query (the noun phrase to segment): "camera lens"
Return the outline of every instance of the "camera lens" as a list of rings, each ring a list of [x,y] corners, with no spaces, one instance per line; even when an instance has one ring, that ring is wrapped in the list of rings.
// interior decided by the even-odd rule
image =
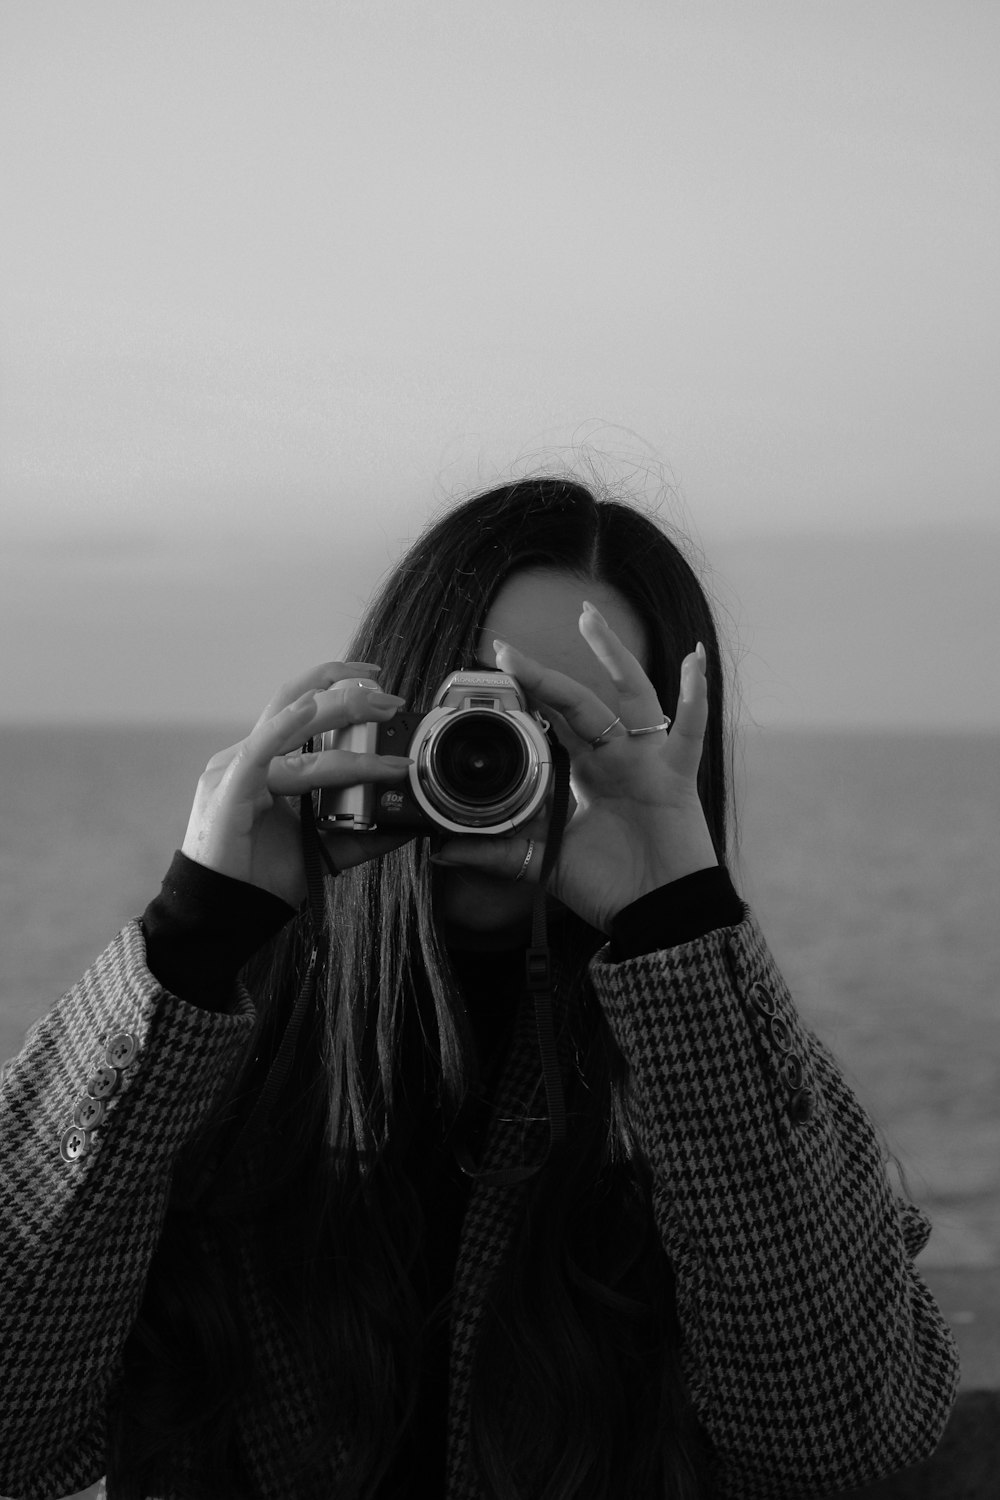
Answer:
[[[464,807],[474,814],[481,814],[503,806],[521,794],[530,769],[528,750],[523,734],[501,714],[468,712],[458,716],[435,737],[428,764],[431,782],[444,801],[453,808]]]

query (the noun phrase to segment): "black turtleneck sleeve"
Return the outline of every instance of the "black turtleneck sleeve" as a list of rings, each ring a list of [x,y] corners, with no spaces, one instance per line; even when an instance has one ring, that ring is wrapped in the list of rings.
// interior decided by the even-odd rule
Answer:
[[[158,895],[149,904],[140,920],[146,940],[148,968],[164,987],[182,999],[206,1010],[226,1010],[232,1002],[235,977],[251,955],[264,945],[296,914],[293,907],[268,891],[201,866],[177,850]]]
[[[650,952],[694,941],[711,931],[740,923],[745,916],[745,908],[725,868],[717,866],[697,871],[646,894],[619,912],[612,922],[610,937],[610,958],[617,963]]]

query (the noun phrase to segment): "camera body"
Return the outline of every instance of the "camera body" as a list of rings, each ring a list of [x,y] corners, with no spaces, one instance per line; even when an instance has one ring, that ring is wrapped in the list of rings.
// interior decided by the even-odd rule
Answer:
[[[545,721],[530,712],[516,679],[496,670],[454,671],[439,688],[432,708],[425,715],[398,712],[386,723],[366,722],[323,733],[315,747],[412,757],[407,782],[322,789],[313,794],[317,823],[323,831],[409,830],[500,835],[514,832],[535,816],[547,797],[554,772]]]

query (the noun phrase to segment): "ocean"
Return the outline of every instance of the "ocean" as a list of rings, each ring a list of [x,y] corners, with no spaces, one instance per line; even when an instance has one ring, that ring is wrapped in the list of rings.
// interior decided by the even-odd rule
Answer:
[[[740,854],[733,870],[737,886],[754,908],[805,1019],[833,1050],[903,1170],[910,1194],[933,1216],[934,1234],[920,1261],[924,1266],[1000,1266],[1000,736],[844,733],[746,730],[741,737],[739,758]],[[182,839],[195,784],[208,755],[239,737],[235,730],[205,729],[9,728],[0,728],[0,1060],[18,1051],[26,1029],[75,979],[127,918],[143,910]]]

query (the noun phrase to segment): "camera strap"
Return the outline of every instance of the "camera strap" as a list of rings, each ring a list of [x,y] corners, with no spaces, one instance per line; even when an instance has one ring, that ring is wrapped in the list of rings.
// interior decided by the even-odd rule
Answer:
[[[525,990],[533,1004],[538,1045],[549,1120],[549,1144],[544,1156],[533,1165],[478,1171],[468,1149],[465,1145],[455,1145],[455,1157],[464,1175],[485,1186],[509,1186],[528,1180],[539,1172],[566,1134],[566,1106],[555,1037],[552,962],[548,938],[547,883],[560,849],[568,814],[570,785],[568,753],[550,730],[548,736],[553,757],[554,777],[553,798],[543,860],[533,906],[531,939],[525,955]]]

